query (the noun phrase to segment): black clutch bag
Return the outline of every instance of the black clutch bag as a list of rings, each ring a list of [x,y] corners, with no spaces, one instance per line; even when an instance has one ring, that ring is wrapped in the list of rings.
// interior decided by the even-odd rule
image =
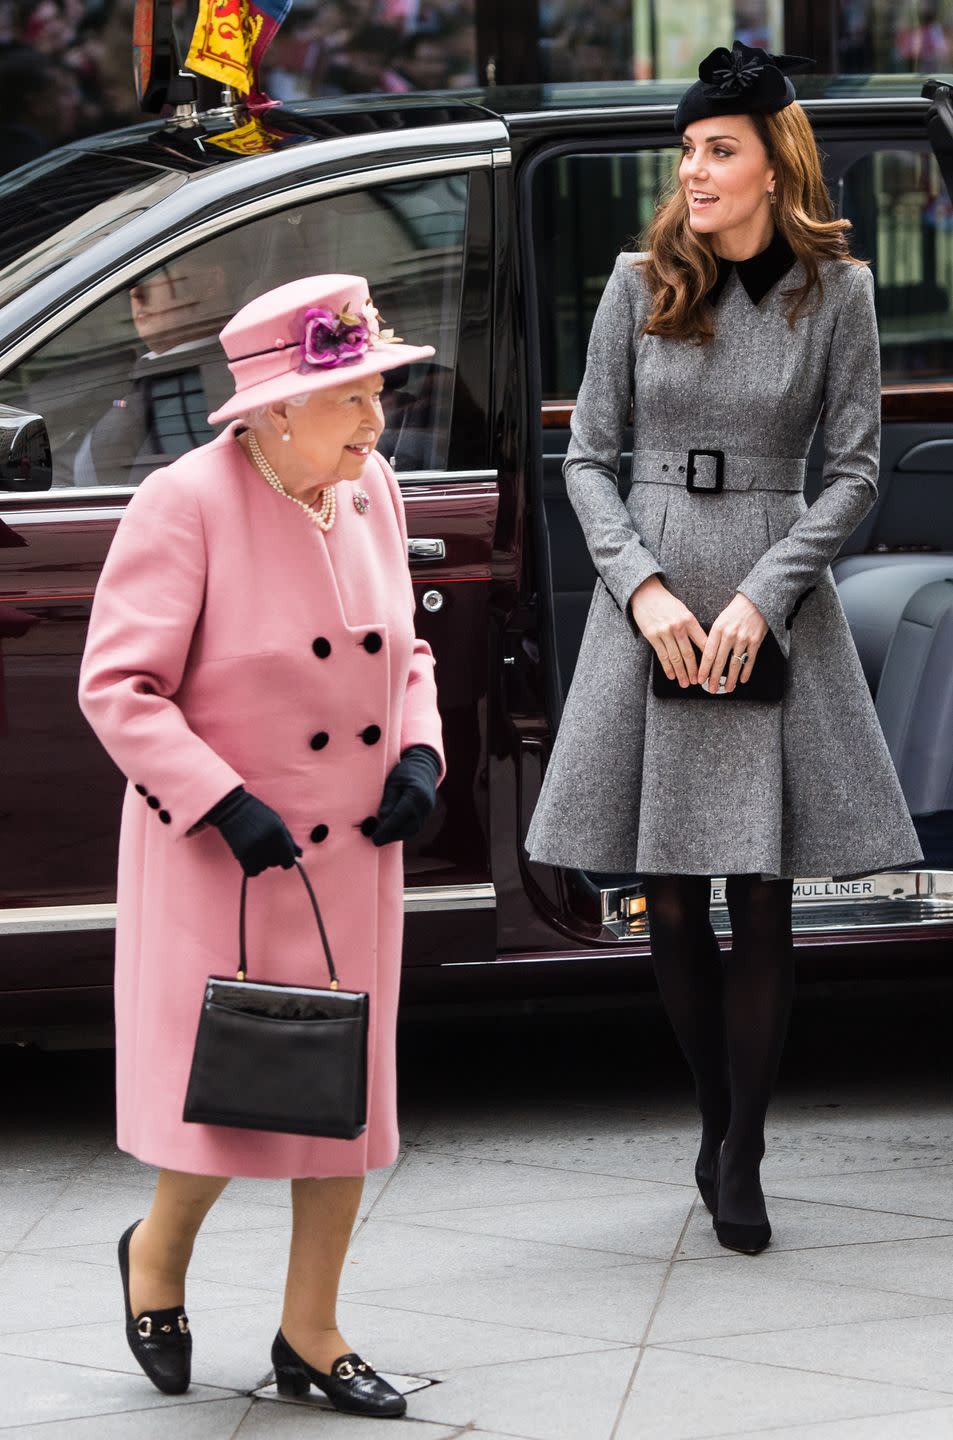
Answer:
[[[667,677],[657,654],[653,650],[652,669],[652,686],[654,695],[660,698],[779,703],[784,695],[787,670],[787,662],[772,631],[768,630],[759,648],[749,680],[745,684],[738,683],[733,691],[710,692],[697,684],[682,688],[676,680]],[[690,640],[696,657],[700,661],[702,650]]]
[[[206,983],[183,1114],[184,1121],[330,1138],[353,1139],[366,1129],[368,993],[341,991],[314,890],[303,867],[296,861],[314,912],[330,978],[330,989],[258,982],[247,978],[245,919],[248,876],[242,877],[239,925],[239,968],[234,978],[210,976]]]

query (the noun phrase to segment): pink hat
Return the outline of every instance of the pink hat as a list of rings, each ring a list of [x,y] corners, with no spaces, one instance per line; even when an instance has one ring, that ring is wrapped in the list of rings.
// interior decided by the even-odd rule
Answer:
[[[224,327],[220,336],[236,386],[235,395],[208,417],[210,425],[244,416],[252,409],[429,358],[435,354],[434,347],[404,344],[388,330],[381,330],[378,313],[370,300],[367,280],[360,276],[334,274],[308,277],[274,288],[245,305]]]

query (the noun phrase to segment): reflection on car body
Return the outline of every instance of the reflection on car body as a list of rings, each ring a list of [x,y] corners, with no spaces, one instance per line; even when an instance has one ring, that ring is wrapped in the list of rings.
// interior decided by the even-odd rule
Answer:
[[[266,116],[280,138],[273,153],[241,157],[213,144],[227,114],[176,128],[149,124],[68,147],[0,183],[9,211],[32,223],[9,227],[0,254],[0,624],[4,825],[0,832],[0,1038],[47,1033],[55,1024],[98,1021],[109,1014],[116,833],[122,783],[78,715],[75,684],[95,579],[127,499],[145,474],[208,438],[207,414],[232,390],[217,332],[254,295],[308,272],[366,273],[386,325],[433,341],[434,361],[386,376],[383,451],[398,473],[406,500],[419,630],[434,652],[449,771],[433,819],[406,851],[405,994],[446,999],[592,992],[647,984],[645,920],[639,877],[557,869],[530,863],[522,846],[579,648],[595,574],[560,474],[592,316],[618,248],[635,240],[677,158],[671,117],[681,86],[567,87],[302,103]],[[944,968],[953,931],[953,419],[953,239],[947,186],[953,173],[953,112],[947,85],[804,78],[798,91],[821,136],[833,198],[855,225],[854,252],[871,258],[878,284],[884,382],[881,498],[832,568],[927,857],[921,869],[842,882],[802,876],[795,891],[802,974],[826,977]],[[722,880],[711,886],[715,924],[727,929]],[[821,439],[809,459],[808,500],[820,484]]]

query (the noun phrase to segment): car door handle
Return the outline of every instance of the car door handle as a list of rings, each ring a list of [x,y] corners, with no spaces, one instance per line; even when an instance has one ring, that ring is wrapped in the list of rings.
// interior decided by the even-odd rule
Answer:
[[[408,555],[410,560],[433,560],[444,559],[446,555],[446,546],[444,540],[437,538],[415,538],[408,539]]]

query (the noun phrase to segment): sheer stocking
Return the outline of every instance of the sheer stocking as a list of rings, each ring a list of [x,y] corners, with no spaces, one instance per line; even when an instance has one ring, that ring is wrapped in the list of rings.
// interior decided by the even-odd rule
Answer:
[[[720,950],[709,920],[710,878],[700,875],[647,875],[643,877],[649,923],[653,966],[664,1008],[692,1072],[702,1124],[701,1142],[696,1165],[696,1177],[712,1182],[717,1154],[729,1125],[730,1099],[722,1000],[722,968]]]

